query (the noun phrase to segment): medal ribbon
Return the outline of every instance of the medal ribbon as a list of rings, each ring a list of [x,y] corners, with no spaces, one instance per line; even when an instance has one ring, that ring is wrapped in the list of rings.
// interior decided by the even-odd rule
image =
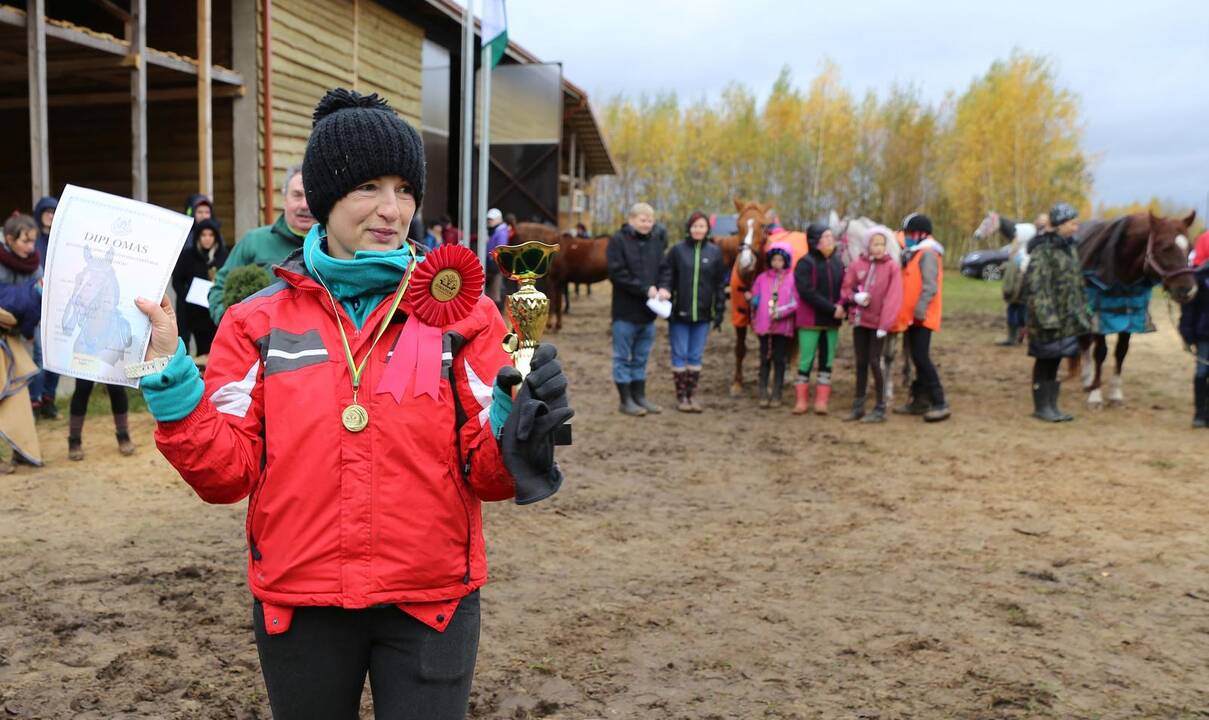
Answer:
[[[368,352],[360,364],[356,363],[333,296],[320,276],[316,274],[332,305],[346,360],[352,378],[353,402],[357,404],[357,397],[361,378],[366,367],[378,342],[384,334],[404,297],[410,282],[413,271],[418,263],[413,260],[409,265],[403,279],[395,293],[390,309],[382,320]]]

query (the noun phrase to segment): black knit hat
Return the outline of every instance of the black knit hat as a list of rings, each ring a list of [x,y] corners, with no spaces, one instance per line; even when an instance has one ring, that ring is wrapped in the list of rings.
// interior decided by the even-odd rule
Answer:
[[[426,172],[423,143],[419,134],[409,123],[398,117],[386,101],[373,94],[366,96],[339,87],[327,92],[313,112],[313,129],[307,144],[302,167],[303,182],[310,212],[325,226],[330,212],[335,203],[361,183],[380,176],[397,175],[407,181],[414,192],[417,204],[422,201]]]
[[[903,230],[906,234],[921,233],[931,236],[933,232],[933,226],[931,220],[925,215],[921,213],[913,213],[904,219]]]

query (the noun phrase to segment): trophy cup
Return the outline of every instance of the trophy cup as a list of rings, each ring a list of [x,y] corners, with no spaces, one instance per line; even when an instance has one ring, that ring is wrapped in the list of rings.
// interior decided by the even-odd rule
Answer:
[[[518,245],[501,246],[492,251],[493,257],[504,276],[519,284],[519,290],[505,297],[505,312],[512,329],[504,338],[504,349],[511,356],[514,366],[523,378],[528,375],[533,354],[540,343],[546,327],[549,313],[549,298],[536,288],[536,282],[548,273],[554,255],[560,250],[560,246],[534,241],[529,241]],[[555,444],[570,445],[570,425],[562,425],[555,431]]]

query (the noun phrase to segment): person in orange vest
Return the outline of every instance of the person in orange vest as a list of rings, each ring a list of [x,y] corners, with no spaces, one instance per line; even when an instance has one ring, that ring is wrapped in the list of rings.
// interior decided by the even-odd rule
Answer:
[[[902,279],[903,299],[896,327],[905,331],[911,359],[915,369],[915,378],[911,386],[911,398],[907,404],[894,410],[901,414],[922,415],[927,422],[938,422],[948,419],[951,414],[938,373],[930,357],[931,334],[940,330],[941,325],[943,290],[943,247],[932,235],[932,223],[926,215],[913,213],[904,220],[903,227],[907,247],[902,257],[903,265]]]

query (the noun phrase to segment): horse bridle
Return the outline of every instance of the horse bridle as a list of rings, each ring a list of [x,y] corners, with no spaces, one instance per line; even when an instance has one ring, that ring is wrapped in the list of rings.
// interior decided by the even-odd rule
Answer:
[[[1153,229],[1151,229],[1148,238],[1145,254],[1144,267],[1154,271],[1158,276],[1161,282],[1165,283],[1169,280],[1187,274],[1192,274],[1196,271],[1192,267],[1186,264],[1184,267],[1173,270],[1167,270],[1160,266],[1154,256],[1154,245],[1156,237]]]

